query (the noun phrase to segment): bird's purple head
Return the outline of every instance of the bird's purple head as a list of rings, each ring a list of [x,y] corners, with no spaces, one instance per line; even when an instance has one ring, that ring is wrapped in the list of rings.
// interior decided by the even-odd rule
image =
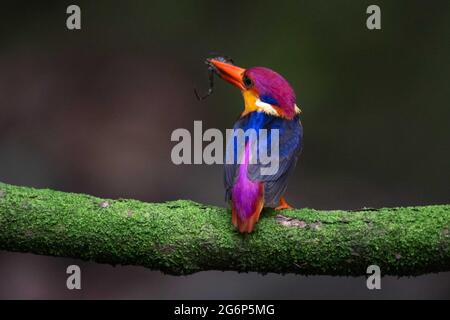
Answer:
[[[253,90],[257,95],[260,101],[270,105],[276,109],[288,118],[293,118],[296,112],[296,97],[294,91],[286,79],[276,72],[270,69],[263,67],[254,67],[247,69],[244,75],[244,82],[246,81],[245,77],[248,77],[247,83],[253,82]]]
[[[296,104],[296,99],[295,92],[285,78],[273,70],[263,67],[255,67],[244,69],[236,66],[228,62],[215,59],[209,59],[208,62],[215,70],[221,78],[232,84],[240,89],[243,95],[245,103],[245,109],[242,116],[255,111],[261,111],[272,115],[289,119],[293,119],[300,111]]]

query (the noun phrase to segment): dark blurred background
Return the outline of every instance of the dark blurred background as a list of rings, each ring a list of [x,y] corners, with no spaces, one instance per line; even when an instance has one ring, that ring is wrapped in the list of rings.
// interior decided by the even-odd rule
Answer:
[[[203,59],[213,52],[229,55],[242,67],[267,66],[283,74],[295,88],[305,130],[304,154],[290,183],[288,198],[296,207],[327,209],[437,204],[449,203],[450,120],[450,1],[445,1],[211,1],[4,1],[0,6],[0,181],[7,183],[86,193],[108,198],[127,197],[148,201],[163,201],[183,198],[224,207],[221,165],[174,166],[170,159],[170,133],[177,128],[193,129],[193,120],[203,120],[204,128],[230,128],[243,107],[239,91],[220,81],[213,96],[203,102],[195,100],[192,88],[207,89],[207,76]],[[139,267],[115,267],[76,260],[15,253],[0,252],[0,298],[382,298],[450,298],[450,272],[410,278],[383,277],[382,290],[375,292],[366,289],[365,278],[312,277],[206,272],[184,277],[173,277]],[[72,262],[82,267],[82,291],[66,290],[66,268]],[[74,3],[82,8],[82,30],[69,32],[66,27],[66,7]],[[366,7],[378,3],[382,14],[382,30],[372,32],[366,28]]]

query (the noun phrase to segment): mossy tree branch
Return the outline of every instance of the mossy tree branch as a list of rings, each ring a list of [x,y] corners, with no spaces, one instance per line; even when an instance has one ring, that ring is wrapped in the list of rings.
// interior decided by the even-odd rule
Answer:
[[[355,212],[337,211],[321,211],[306,209],[277,212],[270,210],[264,211],[254,233],[247,235],[238,234],[231,225],[230,216],[226,209],[203,205],[189,201],[175,201],[163,203],[146,203],[134,200],[104,200],[92,196],[15,186],[0,183],[0,249],[5,250],[76,258],[111,264],[139,265],[176,275],[208,270],[225,270],[307,274],[350,275],[354,276],[365,275],[367,267],[372,264],[379,265],[383,275],[415,275],[432,272],[450,271],[450,205],[443,205],[400,208],[368,209]]]

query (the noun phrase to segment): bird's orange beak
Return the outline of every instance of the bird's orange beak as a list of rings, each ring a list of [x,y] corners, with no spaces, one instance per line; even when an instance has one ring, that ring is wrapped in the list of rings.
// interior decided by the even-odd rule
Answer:
[[[216,69],[217,72],[220,77],[230,83],[242,90],[246,89],[243,82],[243,77],[245,69],[241,68],[229,63],[224,62],[214,59],[208,59],[207,62]]]

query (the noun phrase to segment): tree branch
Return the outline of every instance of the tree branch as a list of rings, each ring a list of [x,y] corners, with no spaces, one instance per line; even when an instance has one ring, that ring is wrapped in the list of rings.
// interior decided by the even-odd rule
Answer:
[[[225,209],[182,200],[163,203],[146,203],[134,200],[106,200],[86,195],[21,187],[0,183],[0,249],[5,250],[76,258],[111,264],[139,265],[177,275],[209,270],[226,270],[305,274],[350,275],[354,276],[365,275],[367,267],[372,264],[380,266],[383,275],[417,275],[431,272],[450,271],[450,205],[443,205],[401,208],[367,209],[355,212],[337,211],[321,211],[306,209],[277,212],[269,209],[264,210],[255,232],[249,235],[238,234],[232,227],[230,213]]]

